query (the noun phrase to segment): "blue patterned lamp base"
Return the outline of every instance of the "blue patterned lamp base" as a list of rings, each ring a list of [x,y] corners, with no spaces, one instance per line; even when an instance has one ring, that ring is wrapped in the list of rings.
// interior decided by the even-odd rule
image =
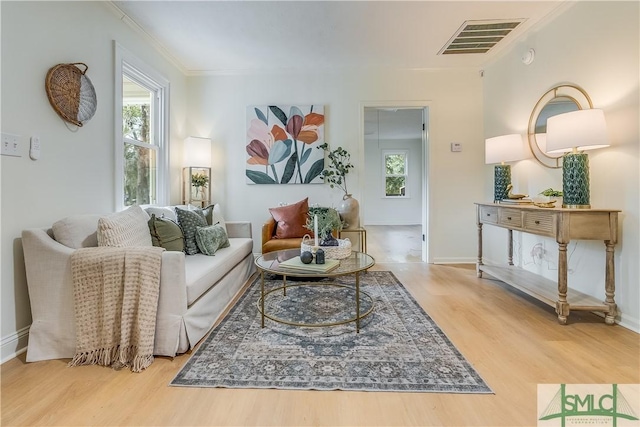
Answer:
[[[507,188],[511,181],[511,176],[510,165],[496,165],[494,171],[494,202],[499,202],[502,200],[507,198],[508,191]]]
[[[589,167],[588,155],[583,153],[569,153],[564,156],[563,163],[563,208],[590,209]]]

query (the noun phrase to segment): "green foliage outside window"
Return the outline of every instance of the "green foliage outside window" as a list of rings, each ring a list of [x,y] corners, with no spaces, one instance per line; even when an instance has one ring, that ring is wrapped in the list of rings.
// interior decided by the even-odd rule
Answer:
[[[396,153],[392,154],[385,154],[385,196],[405,196],[406,178],[406,154],[402,153]]]
[[[152,149],[143,147],[134,144],[124,143],[124,150],[124,199],[125,206],[136,204],[148,204],[153,202],[151,188],[152,183],[151,174],[152,170],[155,166],[155,153]],[[150,123],[150,104],[131,104],[123,106],[123,135],[134,140],[144,143],[149,143],[150,135],[149,129]]]

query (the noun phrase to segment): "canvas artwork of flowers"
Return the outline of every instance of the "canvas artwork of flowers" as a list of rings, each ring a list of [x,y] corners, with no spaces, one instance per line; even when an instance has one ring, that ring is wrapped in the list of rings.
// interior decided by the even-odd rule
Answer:
[[[247,145],[246,177],[248,184],[300,184],[323,183],[322,172],[324,168],[324,151],[316,148],[324,143],[324,105],[294,106],[272,106],[247,106]]]

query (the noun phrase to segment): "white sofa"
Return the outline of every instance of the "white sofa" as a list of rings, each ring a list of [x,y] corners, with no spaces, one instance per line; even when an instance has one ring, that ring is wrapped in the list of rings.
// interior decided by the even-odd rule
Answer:
[[[171,356],[188,351],[198,343],[212,327],[228,305],[255,271],[251,222],[226,221],[230,247],[219,249],[213,257],[202,254],[186,255],[182,252],[163,251],[154,348],[154,355]],[[22,241],[25,258],[27,281],[33,321],[30,328],[27,355],[27,362],[51,359],[72,358],[75,353],[75,330],[73,286],[70,261],[71,254],[78,248],[97,246],[96,229],[100,215],[75,215],[59,221],[51,229],[30,229],[22,231]]]

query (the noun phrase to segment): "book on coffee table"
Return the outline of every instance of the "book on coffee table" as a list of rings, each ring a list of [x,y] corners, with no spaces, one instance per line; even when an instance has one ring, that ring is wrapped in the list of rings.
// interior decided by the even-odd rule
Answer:
[[[306,264],[302,262],[299,256],[287,260],[279,263],[279,267],[285,269],[293,271],[305,272],[314,273],[325,273],[330,271],[338,267],[340,263],[340,260],[330,259],[326,259],[324,264],[317,264],[313,262]]]

